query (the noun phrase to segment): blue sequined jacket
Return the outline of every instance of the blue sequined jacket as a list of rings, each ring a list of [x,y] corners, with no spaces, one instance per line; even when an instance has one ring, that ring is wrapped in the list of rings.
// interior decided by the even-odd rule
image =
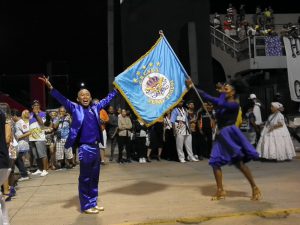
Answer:
[[[70,128],[70,132],[65,144],[65,148],[69,148],[73,146],[74,146],[81,128],[84,119],[84,115],[83,106],[74,102],[71,101],[65,97],[58,91],[56,89],[52,89],[50,93],[59,103],[63,105],[66,109],[72,116],[72,123]],[[91,108],[95,113],[99,125],[100,127],[101,123],[99,116],[99,113],[101,109],[105,108],[116,95],[118,91],[114,89],[113,91],[109,93],[107,97],[103,99],[97,104],[91,105]],[[100,143],[104,144],[103,143],[103,141],[102,132],[100,132]]]

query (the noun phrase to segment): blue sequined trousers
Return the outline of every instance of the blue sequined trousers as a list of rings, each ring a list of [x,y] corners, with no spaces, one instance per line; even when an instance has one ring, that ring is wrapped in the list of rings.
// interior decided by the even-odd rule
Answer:
[[[79,195],[81,211],[85,211],[86,210],[94,207],[97,205],[98,195],[98,188],[100,169],[100,151],[98,145],[90,145],[84,144],[79,147],[78,151],[78,155],[80,163],[80,167],[79,184],[78,188],[79,190]]]

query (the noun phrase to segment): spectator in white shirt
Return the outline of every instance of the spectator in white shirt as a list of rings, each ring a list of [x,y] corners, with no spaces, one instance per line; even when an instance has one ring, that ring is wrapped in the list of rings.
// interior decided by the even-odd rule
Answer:
[[[192,147],[192,137],[188,122],[187,113],[186,109],[183,106],[183,100],[178,103],[178,104],[176,108],[172,111],[171,116],[171,121],[173,128],[173,132],[175,136],[176,142],[176,146],[179,160],[181,163],[185,163],[185,155],[183,151],[183,146],[185,146],[187,154],[188,154],[188,160],[193,161],[199,161],[194,157]]]
[[[12,118],[15,123],[15,137],[18,142],[18,150],[19,152],[17,156],[15,164],[18,168],[20,172],[21,178],[19,178],[19,181],[29,180],[28,172],[25,166],[24,161],[25,156],[29,151],[30,147],[29,146],[29,137],[30,133],[29,128],[29,117],[30,113],[28,110],[24,110],[22,114],[22,115],[25,119],[24,121],[21,117],[21,113],[17,110],[12,110]]]
[[[253,103],[254,104],[253,109],[253,113],[255,117],[255,123],[257,126],[259,128],[261,127],[263,123],[261,113],[261,104],[254,93],[250,94],[249,98]],[[256,144],[260,138],[260,133],[261,129],[257,129],[256,130]]]
[[[216,13],[214,18],[213,21],[213,25],[215,29],[221,30],[221,24],[220,15]]]

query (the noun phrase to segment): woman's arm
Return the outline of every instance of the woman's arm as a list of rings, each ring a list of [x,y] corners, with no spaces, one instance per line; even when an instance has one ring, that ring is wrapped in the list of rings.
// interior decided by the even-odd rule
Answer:
[[[221,93],[219,97],[220,98],[213,97],[210,95],[199,89],[197,89],[197,90],[202,97],[216,105],[220,107],[231,109],[235,109],[239,107],[239,104],[236,102],[230,102],[226,101],[226,94],[222,92]]]
[[[204,92],[203,90],[196,88],[193,83],[191,79],[188,79],[184,82],[186,82],[186,86],[190,89],[190,88],[195,87],[195,88],[200,95],[207,100],[211,101],[212,103],[217,104],[218,98],[213,97],[210,95]]]
[[[284,116],[279,112],[277,113],[276,113],[274,117],[276,118],[274,118],[275,122],[274,120],[274,125],[271,125],[269,128],[269,132],[270,132],[276,129],[283,127],[284,123],[285,125]]]
[[[271,132],[276,129],[283,127],[284,126],[280,123],[276,124],[272,126],[269,128],[269,132]]]
[[[8,123],[6,123],[5,126],[5,140],[7,145],[9,145],[12,140],[12,128],[10,124]]]
[[[278,123],[274,125],[269,128],[269,132],[270,132],[276,129],[283,127],[283,124],[279,122]]]
[[[126,128],[124,126],[124,121],[123,123],[124,117],[123,119],[121,115],[118,119],[118,127],[119,131],[125,130]]]
[[[202,90],[201,89],[197,89],[198,93],[205,99],[213,103],[214,104],[218,104],[218,98],[212,96],[208,94]]]
[[[132,127],[132,123],[130,118],[128,116],[127,118],[126,125],[126,129],[131,129]]]

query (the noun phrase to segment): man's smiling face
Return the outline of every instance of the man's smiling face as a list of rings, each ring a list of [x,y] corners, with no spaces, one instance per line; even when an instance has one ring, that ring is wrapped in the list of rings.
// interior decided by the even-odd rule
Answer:
[[[83,89],[78,92],[77,100],[82,106],[87,107],[90,105],[92,98],[90,93],[87,89]]]

